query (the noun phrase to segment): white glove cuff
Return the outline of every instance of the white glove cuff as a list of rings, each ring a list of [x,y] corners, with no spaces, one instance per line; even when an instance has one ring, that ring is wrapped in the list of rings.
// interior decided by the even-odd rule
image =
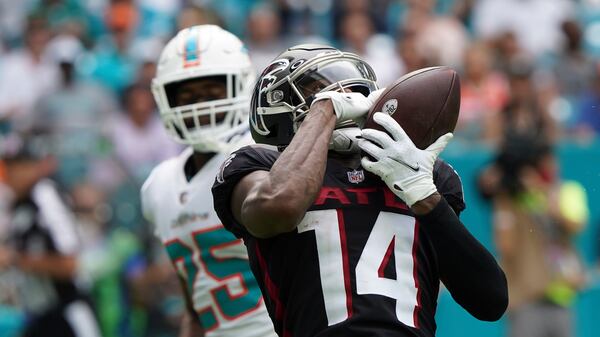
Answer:
[[[394,182],[393,186],[389,186],[396,195],[397,195],[410,207],[417,202],[422,200],[437,192],[437,189],[433,182],[432,178],[423,179],[423,177],[411,177],[399,182]]]

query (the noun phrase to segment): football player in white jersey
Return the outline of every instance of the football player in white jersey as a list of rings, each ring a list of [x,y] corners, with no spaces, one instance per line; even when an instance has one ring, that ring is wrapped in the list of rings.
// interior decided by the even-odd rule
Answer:
[[[231,33],[212,25],[201,25],[182,30],[166,45],[160,57],[156,76],[152,84],[153,93],[166,129],[175,140],[189,146],[183,153],[158,165],[143,185],[141,195],[144,216],[155,226],[155,232],[163,244],[181,279],[188,309],[182,323],[180,336],[237,337],[265,337],[276,336],[266,310],[259,287],[250,270],[246,250],[242,242],[224,228],[214,210],[210,189],[222,163],[231,151],[250,142],[247,124],[249,101],[255,75],[243,43]]]

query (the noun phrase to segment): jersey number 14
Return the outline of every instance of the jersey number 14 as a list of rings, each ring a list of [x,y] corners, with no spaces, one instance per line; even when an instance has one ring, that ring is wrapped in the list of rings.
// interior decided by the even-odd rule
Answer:
[[[413,327],[417,327],[416,314],[419,308],[416,268],[414,257],[416,229],[415,218],[405,215],[387,212],[380,212],[361,254],[355,269],[357,295],[375,294],[395,299],[397,319],[404,324]],[[320,210],[308,212],[298,227],[299,232],[314,230],[318,252],[321,282],[325,307],[329,326],[346,320],[352,313],[352,295],[344,219],[341,210]],[[389,261],[392,250],[395,258],[396,280],[384,277],[383,270]]]

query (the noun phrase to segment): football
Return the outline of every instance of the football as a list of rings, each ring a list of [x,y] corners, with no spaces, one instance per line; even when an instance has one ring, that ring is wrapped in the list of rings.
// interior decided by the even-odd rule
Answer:
[[[421,69],[405,75],[388,87],[381,95],[370,110],[364,127],[385,131],[382,127],[373,121],[373,114],[379,111],[391,115],[402,127],[417,147],[424,150],[439,137],[449,132],[453,132],[457,122],[460,104],[460,83],[458,74],[451,68],[442,66]]]

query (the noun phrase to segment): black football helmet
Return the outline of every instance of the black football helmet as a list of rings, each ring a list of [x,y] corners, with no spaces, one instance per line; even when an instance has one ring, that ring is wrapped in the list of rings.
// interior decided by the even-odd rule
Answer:
[[[310,44],[304,44],[289,48],[281,54],[262,72],[255,86],[251,100],[250,115],[250,129],[255,142],[283,147],[289,144],[299,125],[307,113],[316,93],[323,91],[347,89],[367,95],[377,89],[376,76],[372,68],[355,54],[343,52],[330,46]]]

